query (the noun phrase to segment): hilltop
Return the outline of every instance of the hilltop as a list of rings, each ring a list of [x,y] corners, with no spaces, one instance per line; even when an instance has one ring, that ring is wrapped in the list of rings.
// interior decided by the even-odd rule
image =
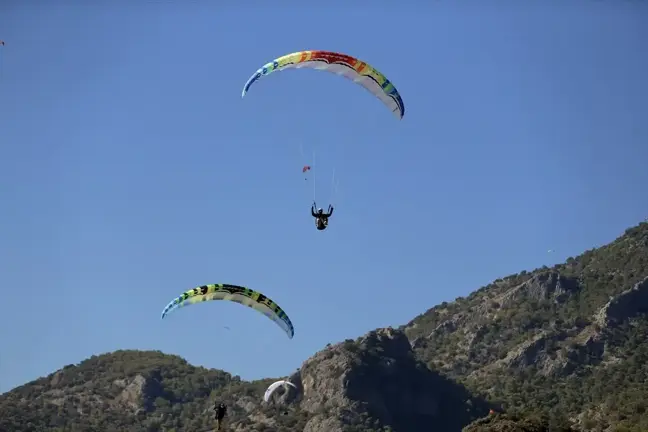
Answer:
[[[648,430],[648,272],[648,223],[641,223],[608,245],[568,259],[565,263],[501,278],[463,298],[434,307],[398,329],[378,329],[356,339],[328,346],[304,362],[289,378],[298,390],[278,391],[268,404],[262,402],[263,392],[276,378],[247,382],[222,371],[195,367],[179,357],[156,352],[121,351],[93,357],[12,390],[0,397],[0,431],[202,431],[212,427],[210,408],[214,401],[226,401],[230,408],[228,431],[381,432],[476,431],[521,431],[598,430],[639,432]]]
[[[311,432],[352,431],[384,431],[393,430],[426,431],[431,423],[449,431],[459,430],[468,423],[487,414],[487,403],[474,397],[464,388],[430,370],[416,360],[404,332],[381,328],[354,341],[350,340],[328,347],[307,360],[289,379],[297,385],[298,391],[276,392],[268,405],[262,402],[263,394],[273,379],[245,382],[224,372],[191,366],[183,359],[158,352],[124,351],[93,357],[76,365],[70,365],[49,376],[16,389],[0,398],[0,429],[10,431],[104,431],[117,430],[140,431],[187,431],[205,430],[212,426],[210,409],[214,400],[225,401],[229,407],[229,431],[307,431]]]

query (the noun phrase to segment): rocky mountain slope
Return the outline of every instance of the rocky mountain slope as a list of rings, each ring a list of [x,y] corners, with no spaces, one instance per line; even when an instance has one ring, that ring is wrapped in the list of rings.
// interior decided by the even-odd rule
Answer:
[[[464,298],[432,308],[403,327],[419,359],[430,367],[463,384],[474,392],[492,401],[500,402],[504,409],[548,415],[557,423],[573,422],[585,430],[605,430],[610,426],[640,431],[648,430],[648,295],[648,223],[641,223],[610,244],[587,252],[560,265],[517,274],[496,281]]]
[[[262,402],[263,392],[274,379],[246,382],[221,371],[194,367],[178,357],[155,352],[122,351],[90,358],[0,396],[0,432],[39,431],[203,431],[214,427],[210,410],[214,401],[225,401],[229,406],[227,431],[381,432],[454,431],[567,431],[572,424],[575,431],[648,431],[648,223],[630,229],[613,243],[568,260],[565,264],[506,277],[454,302],[436,306],[399,329],[379,329],[357,339],[331,345],[309,358],[290,378],[298,390],[278,391],[268,404]]]
[[[381,328],[354,341],[350,340],[328,347],[303,363],[303,367],[289,378],[298,388],[282,394],[278,391],[268,404],[262,402],[263,393],[272,380],[243,382],[223,372],[193,367],[180,358],[153,352],[123,351],[91,358],[75,366],[71,365],[47,377],[16,389],[0,398],[0,429],[6,431],[118,431],[199,431],[213,427],[210,410],[214,400],[225,401],[229,406],[228,431],[302,431],[306,432],[367,431],[429,431],[432,424],[444,431],[460,431],[462,427],[488,413],[488,404],[474,397],[462,387],[430,370],[415,359],[408,340],[402,331]]]

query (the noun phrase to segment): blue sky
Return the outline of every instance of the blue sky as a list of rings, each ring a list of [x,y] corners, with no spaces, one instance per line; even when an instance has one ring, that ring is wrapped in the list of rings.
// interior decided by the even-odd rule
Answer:
[[[6,1],[0,5],[0,57],[0,200],[0,283],[4,306],[0,319],[0,392],[93,355],[119,349],[156,349],[186,357],[193,364],[224,369],[247,379],[288,374],[327,343],[355,337],[377,327],[401,325],[436,304],[463,296],[498,277],[554,263],[609,241],[648,215],[645,187],[648,183],[648,48],[648,6],[640,2],[411,2],[406,6],[350,7],[339,1],[316,7],[242,5],[238,2],[108,3],[82,6]],[[406,115],[400,122],[372,95],[351,82],[327,73],[307,70],[280,72],[259,81],[242,101],[241,86],[260,65],[282,54],[307,49],[335,50],[357,56],[387,74],[405,99]],[[197,285],[218,282],[242,284],[266,293],[288,312],[297,330],[293,341],[264,316],[235,304],[214,303],[186,308],[160,321],[160,311],[172,297]],[[322,205],[329,199],[333,169],[340,184],[333,200],[337,210],[327,231],[317,232],[309,213],[314,190],[300,172],[315,151],[316,191]]]

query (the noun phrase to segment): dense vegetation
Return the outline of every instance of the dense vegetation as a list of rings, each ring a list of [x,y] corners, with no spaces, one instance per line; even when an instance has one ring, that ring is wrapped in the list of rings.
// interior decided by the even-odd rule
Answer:
[[[250,424],[244,404],[247,400],[258,402],[272,380],[245,382],[222,371],[191,366],[183,359],[158,352],[118,351],[110,354],[95,356],[77,365],[70,365],[51,375],[15,389],[0,398],[0,431],[95,431],[100,432],[120,430],[137,431],[169,431],[202,430],[213,426],[213,414],[209,411],[214,401],[226,401],[237,400],[242,403],[229,405],[229,421]],[[306,421],[299,415],[276,415],[278,425],[276,431],[300,430]],[[280,410],[265,406],[264,411],[273,416]]]

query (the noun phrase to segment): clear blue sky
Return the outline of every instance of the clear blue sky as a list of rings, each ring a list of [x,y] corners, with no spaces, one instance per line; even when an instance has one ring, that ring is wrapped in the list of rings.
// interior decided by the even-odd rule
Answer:
[[[119,349],[156,349],[186,357],[193,364],[224,369],[247,379],[288,374],[327,343],[355,337],[377,327],[401,325],[436,304],[463,296],[498,277],[556,262],[613,239],[648,215],[648,150],[648,6],[643,2],[435,2],[350,7],[336,1],[320,7],[259,6],[261,2],[186,2],[170,4],[103,2],[104,6],[63,6],[4,0],[0,5],[1,72],[0,79],[0,227],[0,282],[4,311],[0,316],[0,392],[93,355]],[[282,54],[307,49],[340,50],[373,64],[393,81],[405,100],[406,114],[401,122],[364,89],[332,74],[306,70],[279,72],[256,83],[243,101],[239,96],[244,82],[260,65]],[[242,284],[266,293],[288,312],[297,330],[293,341],[264,316],[235,304],[214,303],[186,308],[160,321],[160,312],[170,299],[192,286],[218,282]],[[333,168],[340,182],[329,230],[318,233],[309,214],[313,191],[300,172],[315,149],[318,193],[323,205],[329,196]]]

